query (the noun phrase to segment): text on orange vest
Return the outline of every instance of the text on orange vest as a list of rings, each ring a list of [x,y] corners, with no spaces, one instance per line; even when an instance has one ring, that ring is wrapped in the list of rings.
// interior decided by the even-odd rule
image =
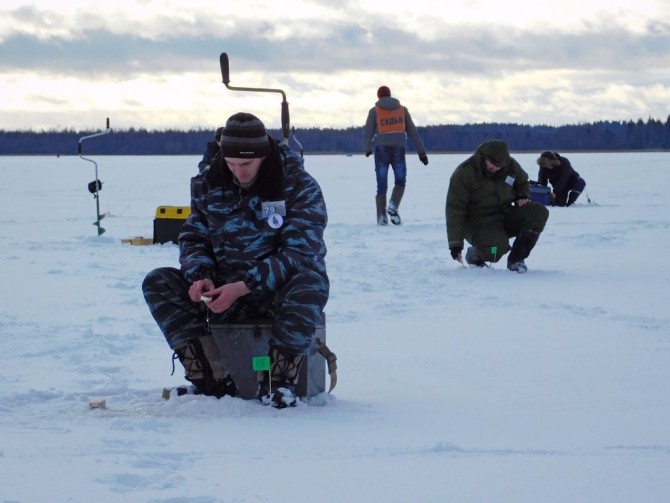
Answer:
[[[379,134],[383,134],[397,132],[405,132],[405,109],[402,105],[392,110],[386,109],[376,106],[377,122],[377,126]]]

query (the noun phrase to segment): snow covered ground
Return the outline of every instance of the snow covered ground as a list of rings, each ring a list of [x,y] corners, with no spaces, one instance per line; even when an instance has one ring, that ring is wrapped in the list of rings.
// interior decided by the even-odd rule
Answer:
[[[341,502],[655,502],[670,501],[670,266],[670,153],[566,154],[587,182],[590,205],[584,195],[574,208],[551,208],[549,223],[522,276],[506,271],[502,262],[486,270],[465,269],[449,258],[443,208],[450,173],[467,155],[432,155],[426,168],[411,154],[401,227],[375,225],[373,161],[362,156],[307,156],[306,166],[323,187],[331,219],[326,233],[332,290],[327,310],[327,342],[338,357],[339,383],[332,395],[281,412],[242,399],[197,397],[161,400],[162,387],[184,383],[180,370],[171,377],[171,353],[145,305],[139,284],[151,268],[177,264],[177,245],[129,246],[119,240],[140,235],[150,237],[157,205],[189,205],[189,181],[200,157],[95,157],[103,184],[100,199],[106,233],[98,238],[95,227],[95,201],[85,187],[95,178],[93,165],[77,157],[0,157],[0,240],[3,293],[0,320],[3,361],[0,377],[0,500],[4,502]],[[537,153],[514,155],[535,179]],[[89,410],[89,400],[105,398],[107,410]]]

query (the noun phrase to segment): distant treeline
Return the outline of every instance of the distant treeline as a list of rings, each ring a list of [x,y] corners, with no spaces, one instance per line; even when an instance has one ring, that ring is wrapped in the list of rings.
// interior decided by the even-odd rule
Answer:
[[[485,140],[494,138],[505,140],[513,151],[531,151],[554,150],[560,151],[643,150],[670,149],[670,115],[665,122],[650,117],[645,123],[642,119],[635,121],[602,121],[591,123],[557,126],[504,123],[487,123],[456,125],[442,125],[417,127],[428,152],[470,152]],[[207,142],[213,140],[213,131],[203,129],[179,130],[149,130],[132,128],[127,130],[112,130],[107,134],[82,141],[82,154],[103,155],[197,155],[203,153]],[[0,155],[77,155],[80,138],[102,131],[12,131],[0,130]],[[362,127],[344,129],[312,128],[302,129],[296,128],[294,137],[302,144],[305,153],[363,153]],[[278,130],[269,130],[272,136],[280,138],[282,133]],[[291,139],[291,146],[298,151],[298,144]],[[408,140],[408,150],[413,150],[413,145]]]

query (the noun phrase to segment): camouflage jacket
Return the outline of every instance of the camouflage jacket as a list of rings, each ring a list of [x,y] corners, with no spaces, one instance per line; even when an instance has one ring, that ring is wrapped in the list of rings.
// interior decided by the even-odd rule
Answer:
[[[205,278],[211,278],[216,286],[240,280],[244,281],[251,291],[268,292],[277,290],[296,272],[306,269],[317,271],[327,280],[325,261],[326,248],[323,236],[327,221],[327,210],[320,186],[303,168],[302,158],[285,145],[271,138],[272,153],[264,160],[255,183],[248,189],[243,189],[234,183],[232,173],[220,155],[209,169],[191,179],[191,212],[180,232],[179,239],[181,269],[188,283]],[[281,216],[268,218],[272,212]]]

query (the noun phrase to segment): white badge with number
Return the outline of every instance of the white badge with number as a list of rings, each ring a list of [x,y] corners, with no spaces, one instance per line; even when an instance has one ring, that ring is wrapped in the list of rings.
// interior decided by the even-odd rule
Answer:
[[[285,201],[270,201],[262,202],[262,214],[263,218],[268,218],[274,214],[282,216],[286,216],[286,208]]]

